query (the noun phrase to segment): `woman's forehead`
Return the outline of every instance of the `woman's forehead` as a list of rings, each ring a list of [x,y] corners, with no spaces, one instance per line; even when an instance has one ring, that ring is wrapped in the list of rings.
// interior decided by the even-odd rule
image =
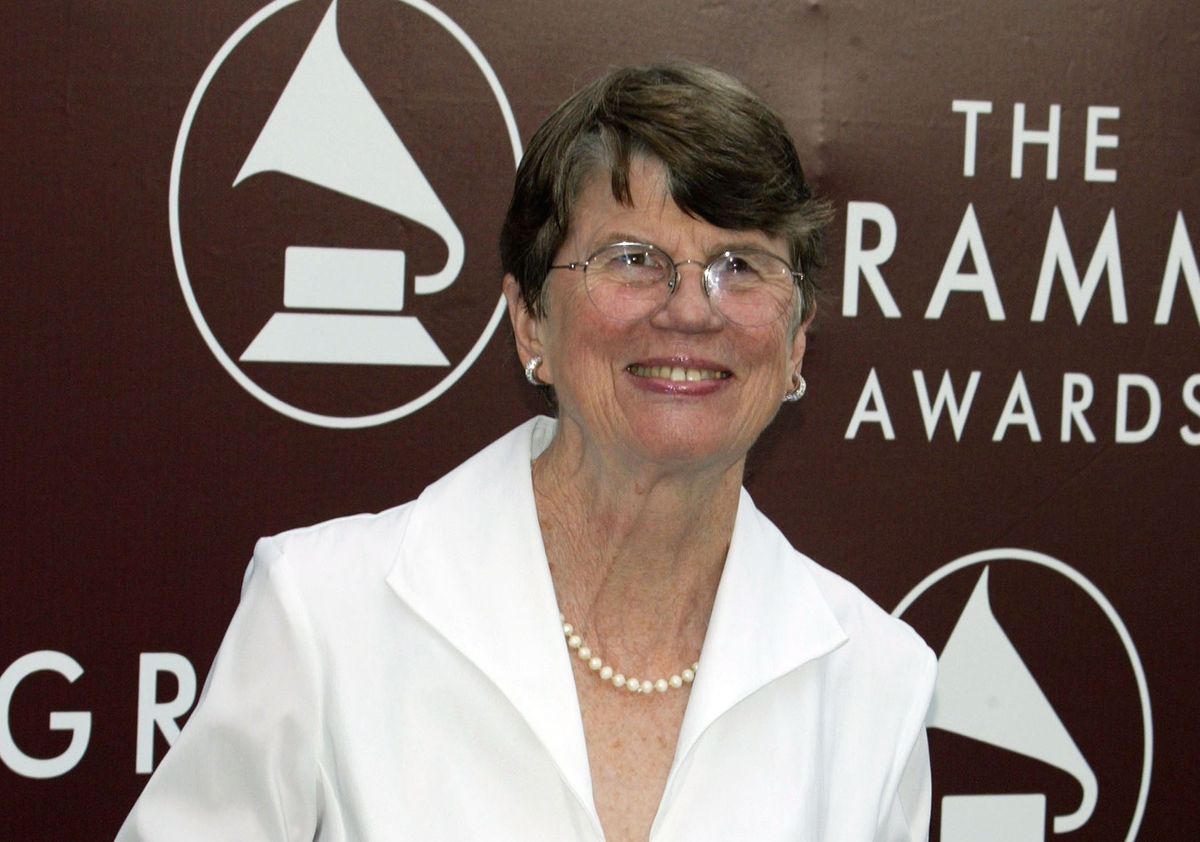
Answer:
[[[683,211],[670,194],[666,168],[660,161],[639,155],[631,160],[628,173],[629,203],[623,202],[613,194],[611,175],[607,168],[598,167],[586,178],[571,211],[571,222],[564,248],[574,252],[584,248],[588,253],[605,244],[626,240],[652,243],[679,257],[695,252],[707,255],[731,248],[751,246],[786,253],[786,240],[771,237],[764,232],[724,229]]]

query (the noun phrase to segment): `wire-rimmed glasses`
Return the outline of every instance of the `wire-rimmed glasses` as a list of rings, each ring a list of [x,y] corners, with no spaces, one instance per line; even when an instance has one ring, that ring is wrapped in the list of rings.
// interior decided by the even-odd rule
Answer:
[[[662,249],[649,243],[620,242],[602,246],[585,260],[555,265],[549,268],[582,271],[588,297],[601,313],[618,321],[635,321],[650,315],[666,304],[680,283],[680,267],[689,263],[703,266],[702,287],[712,306],[728,321],[746,327],[762,326],[780,318],[792,309],[796,294],[796,284],[805,277],[782,258],[758,248],[734,248],[709,258],[707,264],[694,260],[676,261]]]

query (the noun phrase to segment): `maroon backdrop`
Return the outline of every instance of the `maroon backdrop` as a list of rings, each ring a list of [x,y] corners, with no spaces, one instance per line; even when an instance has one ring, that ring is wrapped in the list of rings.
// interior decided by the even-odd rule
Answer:
[[[715,64],[740,76],[785,115],[813,181],[837,206],[801,406],[786,407],[751,457],[748,487],[795,544],[910,621],[942,656],[942,677],[930,730],[936,783],[933,839],[964,842],[973,822],[992,839],[1183,840],[1193,833],[1197,636],[1193,615],[1200,432],[1200,201],[1200,12],[1194,4],[886,3],[488,3],[373,0],[43,2],[8,6],[0,42],[0,208],[5,411],[0,419],[5,488],[0,655],[0,778],[7,836],[67,840],[111,838],[191,704],[232,611],[255,537],[342,514],[393,506],[541,407],[521,377],[506,324],[494,325],[499,276],[495,239],[519,147],[558,101],[609,65],[682,58]],[[346,360],[321,337],[358,337]]]

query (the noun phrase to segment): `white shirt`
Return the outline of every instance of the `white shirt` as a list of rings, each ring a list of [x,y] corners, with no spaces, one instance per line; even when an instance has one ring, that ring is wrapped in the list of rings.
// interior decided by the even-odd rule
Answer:
[[[398,840],[601,840],[578,701],[535,509],[529,464],[553,434],[553,421],[535,418],[500,439],[424,491],[416,501],[382,513],[341,519],[259,541],[246,576],[242,598],[193,715],[121,829],[117,842],[283,842],[394,842]],[[842,842],[909,842],[927,838],[930,786],[923,722],[934,684],[935,658],[914,633],[840,578],[794,550],[743,490],[727,558],[666,787],[650,834],[653,842],[723,840]]]

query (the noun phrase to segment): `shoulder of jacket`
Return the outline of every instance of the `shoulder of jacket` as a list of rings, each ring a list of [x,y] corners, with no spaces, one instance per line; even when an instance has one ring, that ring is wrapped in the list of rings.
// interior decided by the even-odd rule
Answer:
[[[386,571],[403,539],[414,503],[410,502],[378,513],[345,516],[260,539],[255,547],[254,564],[277,574],[284,571],[297,576],[343,575],[371,571]]]
[[[877,661],[880,670],[902,672],[931,682],[937,658],[924,640],[904,621],[888,613],[858,587],[840,575],[822,566],[797,550],[799,561],[807,566],[831,609],[847,634],[851,650]]]

